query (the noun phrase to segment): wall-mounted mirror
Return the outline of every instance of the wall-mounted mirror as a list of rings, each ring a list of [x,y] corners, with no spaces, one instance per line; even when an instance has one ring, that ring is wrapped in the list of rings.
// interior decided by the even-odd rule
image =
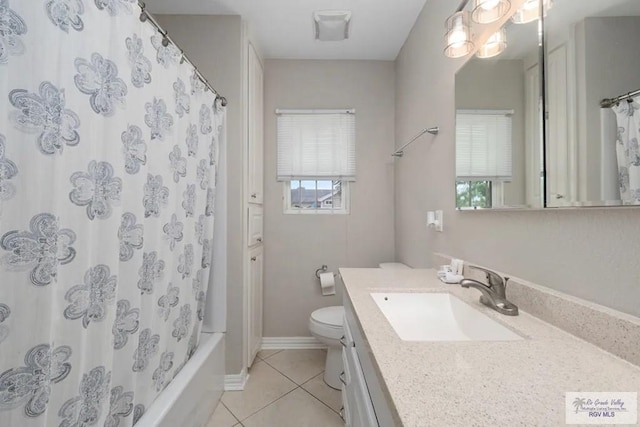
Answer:
[[[544,20],[547,72],[547,141],[546,158],[547,180],[547,207],[640,205],[640,92],[640,0],[556,0]]]
[[[456,75],[455,84],[456,124],[456,207],[461,209],[516,208],[539,208],[543,206],[543,174],[541,126],[541,75],[538,19],[525,24],[517,24],[510,20],[505,25],[507,47],[501,54],[492,58],[471,57]]]

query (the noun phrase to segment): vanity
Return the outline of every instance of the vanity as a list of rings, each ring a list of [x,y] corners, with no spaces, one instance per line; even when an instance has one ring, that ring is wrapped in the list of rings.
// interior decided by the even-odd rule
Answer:
[[[343,357],[345,372],[343,376],[343,416],[347,426],[440,426],[565,425],[565,393],[580,391],[637,391],[640,387],[639,350],[625,347],[619,350],[631,363],[530,314],[523,302],[519,316],[501,315],[478,301],[478,291],[440,283],[433,269],[396,270],[341,268],[340,272],[345,286],[345,337],[343,341]],[[416,299],[428,293],[451,299],[451,305],[463,304],[484,319],[479,332],[489,329],[490,336],[472,336],[471,340],[457,337],[442,319],[432,329],[436,334],[422,336],[399,336],[399,321],[380,308],[400,294],[415,294]],[[568,302],[567,314],[579,320],[582,315],[593,317],[588,310],[599,310],[594,322],[608,325],[614,341],[637,347],[640,320],[600,307],[572,300]],[[513,293],[533,300],[531,292],[545,292],[528,286],[526,290],[516,284]],[[540,305],[542,295],[536,295],[536,304]]]
[[[640,318],[511,277],[506,293],[514,308],[493,300],[493,308],[512,315],[503,315],[479,302],[478,290],[440,283],[434,269],[396,270],[340,268],[344,287],[345,322],[343,392],[344,416],[347,426],[564,426],[568,414],[582,406],[570,399],[569,392],[640,392]],[[539,1],[511,1],[515,9],[492,23],[473,22],[473,13],[464,0],[447,20],[447,57],[466,58],[455,75],[455,192],[457,223],[467,226],[469,216],[485,217],[493,210],[504,217],[528,210],[559,210],[640,206],[640,151],[637,132],[640,109],[640,43],[640,4],[639,0]],[[615,302],[637,316],[636,269],[630,277],[617,277],[630,292]],[[484,46],[490,39],[506,41],[495,55],[469,55],[476,50],[462,47]],[[613,307],[610,301],[595,297],[608,287],[609,276],[589,283],[599,291],[582,293]],[[570,283],[576,295],[582,285],[572,272],[583,266],[570,265],[571,274],[552,276]],[[469,240],[484,236],[466,227]],[[538,265],[556,265],[556,260],[540,258]],[[623,258],[636,264],[633,251]],[[585,223],[585,231],[599,225]],[[464,271],[465,279],[473,275],[473,271]],[[492,223],[478,221],[479,227]]]

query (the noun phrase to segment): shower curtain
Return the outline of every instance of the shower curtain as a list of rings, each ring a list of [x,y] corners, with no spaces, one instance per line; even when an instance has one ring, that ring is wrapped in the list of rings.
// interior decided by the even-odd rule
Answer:
[[[181,52],[163,39],[149,22],[140,22],[140,8],[131,0],[0,0],[0,427],[132,426],[186,363],[197,346],[203,316],[212,252],[217,150],[224,137],[225,111],[187,63],[181,63]]]
[[[626,204],[640,204],[640,148],[639,144],[640,136],[640,96],[626,101],[621,101],[619,105],[612,108],[617,118],[618,131],[616,148],[617,152],[619,183],[622,202]]]

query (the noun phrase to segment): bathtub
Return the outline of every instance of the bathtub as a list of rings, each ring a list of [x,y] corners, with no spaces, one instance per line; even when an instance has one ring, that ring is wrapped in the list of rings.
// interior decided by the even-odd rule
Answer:
[[[225,360],[225,333],[210,333],[202,332],[199,347],[190,360],[167,387],[150,406],[136,425],[136,427],[200,427],[205,426],[221,397],[224,388]]]

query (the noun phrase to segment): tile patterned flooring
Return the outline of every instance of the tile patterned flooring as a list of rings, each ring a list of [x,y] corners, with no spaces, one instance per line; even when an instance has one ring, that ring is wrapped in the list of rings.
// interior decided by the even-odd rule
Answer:
[[[243,391],[226,391],[206,427],[339,427],[345,425],[339,415],[341,405],[341,392],[326,385],[323,380],[323,373],[326,350],[264,350],[259,352],[250,370],[247,385]]]

